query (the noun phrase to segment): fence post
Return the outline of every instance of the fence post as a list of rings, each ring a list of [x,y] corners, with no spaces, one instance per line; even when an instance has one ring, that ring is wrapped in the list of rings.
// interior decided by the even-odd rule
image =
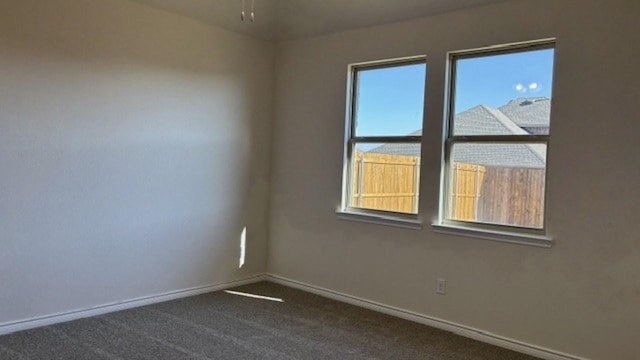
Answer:
[[[359,176],[358,191],[358,207],[362,207],[363,205],[363,195],[364,181],[365,157],[364,153],[361,153],[360,158],[360,162],[359,166],[360,166]]]
[[[452,168],[452,175],[453,173],[452,180],[453,184],[452,189],[451,203],[450,212],[451,212],[450,217],[455,219],[459,219],[458,211],[459,185],[459,174],[458,163],[454,162]]]
[[[419,184],[420,162],[420,157],[416,157],[414,160],[413,173],[414,177],[413,182],[414,191],[413,202],[413,211],[414,213],[418,213],[419,193]]]
[[[480,165],[475,165],[476,170],[475,175],[475,185],[474,190],[475,194],[474,205],[474,220],[478,221],[478,209],[480,193],[479,185],[480,177]]]

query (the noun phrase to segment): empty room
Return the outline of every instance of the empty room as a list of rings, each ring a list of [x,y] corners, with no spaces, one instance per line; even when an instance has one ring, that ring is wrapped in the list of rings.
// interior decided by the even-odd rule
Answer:
[[[638,360],[640,354],[640,1],[632,0],[0,0],[0,360],[135,359],[237,359]]]

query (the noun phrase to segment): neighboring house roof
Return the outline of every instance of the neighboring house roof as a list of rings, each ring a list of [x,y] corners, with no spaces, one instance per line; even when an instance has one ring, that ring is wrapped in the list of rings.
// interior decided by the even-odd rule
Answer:
[[[535,127],[549,127],[551,101],[549,98],[541,97],[535,98],[519,98],[513,100],[498,109],[519,126],[524,128]]]
[[[391,143],[382,145],[367,151],[369,153],[383,154],[392,155],[415,156],[420,156],[420,144],[414,143]]]
[[[488,166],[526,168],[545,168],[545,158],[540,156],[531,145],[509,144],[483,144],[465,143],[455,145],[452,153],[454,162],[474,164]]]
[[[513,134],[513,131],[496,118],[496,113],[491,111],[492,109],[484,105],[478,105],[454,116],[454,121],[453,134],[458,135],[508,135]]]
[[[549,127],[549,118],[550,100],[546,98],[519,98],[511,101],[507,104],[497,109],[484,105],[480,105],[456,115],[454,123],[454,135],[494,135],[527,134],[526,128],[530,127],[541,128]],[[544,168],[546,159],[546,146],[536,144],[491,144],[465,143],[455,145],[452,155],[454,162],[468,163],[489,166],[529,168]],[[420,156],[420,144],[393,143],[380,146],[370,150],[367,152],[397,155]],[[422,131],[416,131],[410,135],[420,135]]]

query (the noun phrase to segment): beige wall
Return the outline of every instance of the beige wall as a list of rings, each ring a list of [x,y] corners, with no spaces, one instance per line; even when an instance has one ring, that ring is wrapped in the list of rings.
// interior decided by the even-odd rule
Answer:
[[[25,0],[0,2],[0,324],[245,277],[268,271],[282,276],[473,327],[532,344],[595,359],[633,359],[640,350],[636,340],[640,327],[640,249],[638,245],[640,164],[637,141],[639,35],[637,29],[640,7],[636,0],[597,1],[557,0],[520,1],[483,7],[396,24],[274,45],[254,40],[124,0]],[[550,250],[437,234],[428,226],[437,209],[445,51],[553,36],[558,38],[548,184],[548,227],[557,244]],[[347,67],[349,63],[426,53],[429,65],[420,213],[426,226],[421,232],[339,220],[334,213],[340,198]],[[268,209],[274,51],[277,55],[270,221],[266,218]],[[239,237],[243,227],[248,226],[247,265],[238,270]],[[435,296],[435,277],[448,279],[448,295]],[[270,239],[267,257],[267,227]]]
[[[198,286],[221,283],[265,272],[266,262],[267,209],[273,77],[274,46],[125,0],[21,0],[0,2],[0,324]],[[247,261],[244,269],[238,270],[240,233],[248,225]]]
[[[637,359],[640,327],[640,201],[640,162],[638,142],[639,86],[639,33],[640,3],[634,0],[618,1],[540,0],[512,2],[477,8],[412,21],[280,44],[277,59],[276,109],[270,215],[269,269],[270,273],[469,326],[542,347],[595,359]],[[429,224],[437,214],[446,51],[557,36],[556,66],[548,183],[548,228],[556,243],[551,250],[434,233]],[[349,63],[422,54],[428,57],[427,99],[420,213],[425,222],[424,230],[416,231],[341,220],[334,214],[340,200],[347,67]],[[444,296],[435,295],[435,277],[446,278],[449,292]]]

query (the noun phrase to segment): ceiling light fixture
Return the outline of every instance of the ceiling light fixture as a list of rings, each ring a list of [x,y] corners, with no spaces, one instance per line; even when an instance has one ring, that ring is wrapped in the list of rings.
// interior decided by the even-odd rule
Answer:
[[[255,22],[255,10],[254,12],[255,6],[255,0],[251,0],[250,16],[250,20],[251,22]],[[242,0],[241,20],[242,21],[244,22],[246,17],[245,14],[246,14],[245,10],[246,8],[245,4],[245,0]]]

